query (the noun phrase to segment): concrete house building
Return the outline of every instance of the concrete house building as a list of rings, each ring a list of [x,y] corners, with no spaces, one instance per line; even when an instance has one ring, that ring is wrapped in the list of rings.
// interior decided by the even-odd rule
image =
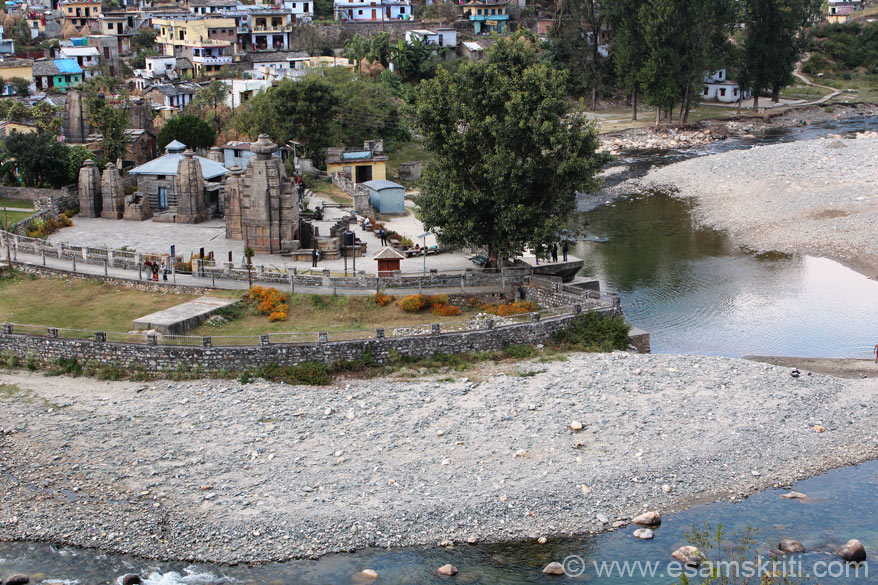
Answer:
[[[97,21],[101,13],[101,0],[63,0],[58,6],[64,18],[79,29],[86,25],[91,21]]]
[[[191,82],[175,82],[173,83],[161,83],[149,85],[144,88],[143,94],[153,107],[159,109],[167,109],[175,111],[180,111],[191,102],[192,96],[202,88],[199,85]]]
[[[70,88],[74,87],[83,81],[83,71],[74,59],[48,59],[34,61],[32,71],[34,82],[37,89],[43,91],[50,88],[56,88],[65,92]]]
[[[74,60],[83,71],[85,79],[87,79],[101,75],[100,51],[95,47],[61,47],[59,50],[59,58],[64,59]]]
[[[332,175],[343,173],[355,184],[376,180],[386,180],[386,162],[390,159],[385,152],[382,140],[366,141],[363,148],[334,147],[327,149],[326,165],[328,174]]]
[[[188,59],[193,65],[196,77],[214,77],[233,64],[237,55],[237,28],[235,19],[228,16],[214,16],[198,17],[190,16],[157,18],[153,20],[153,27],[159,31],[156,41],[165,56],[171,56]]]
[[[732,80],[727,79],[726,70],[721,69],[705,76],[701,99],[704,101],[715,101],[723,103],[735,103],[742,99],[750,98],[750,89],[745,89],[742,96],[737,82]]]
[[[475,0],[463,3],[463,12],[464,18],[468,19],[473,25],[474,32],[478,35],[489,35],[495,32],[499,34],[506,32],[509,17],[507,9],[508,7],[508,0]]]
[[[424,29],[419,29],[405,32],[405,38],[406,42],[411,43],[417,40],[428,46],[435,51],[446,48],[455,49],[457,46],[457,31],[453,28],[443,28],[434,30]]]
[[[334,6],[335,20],[350,22],[377,22],[407,20],[413,20],[414,16],[413,10],[410,0],[334,0]]]

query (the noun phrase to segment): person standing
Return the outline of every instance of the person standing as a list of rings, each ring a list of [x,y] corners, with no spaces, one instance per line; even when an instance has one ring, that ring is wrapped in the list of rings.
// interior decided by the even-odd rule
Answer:
[[[169,262],[164,259],[163,258],[161,265],[162,280],[167,282],[168,278],[168,263]]]
[[[382,247],[387,245],[387,233],[386,229],[382,227],[380,230],[380,235],[381,243]]]
[[[566,262],[568,261],[569,242],[565,239],[562,243],[562,253],[563,261]]]
[[[312,268],[316,268],[318,263],[319,256],[319,252],[316,247],[312,249]]]
[[[558,260],[558,247],[557,243],[553,243],[551,249],[551,254],[552,262],[557,262]]]

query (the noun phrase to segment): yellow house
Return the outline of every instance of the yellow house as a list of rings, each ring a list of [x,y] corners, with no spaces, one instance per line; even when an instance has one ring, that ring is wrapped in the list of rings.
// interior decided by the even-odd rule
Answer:
[[[29,82],[33,82],[32,66],[33,68],[33,60],[29,59],[22,59],[8,58],[0,61],[0,78],[8,82],[15,77],[23,78]]]
[[[216,75],[235,61],[237,56],[237,31],[235,19],[231,17],[186,17],[184,18],[166,18],[153,20],[153,27],[158,29],[159,33],[156,39],[164,55],[188,59],[193,63],[194,72],[197,77],[211,77]]]
[[[386,180],[386,162],[390,159],[384,151],[383,140],[366,141],[363,148],[332,147],[327,150],[326,168],[329,176],[344,172],[353,183],[363,183],[373,180]]]
[[[22,134],[28,134],[37,133],[38,131],[37,127],[31,124],[22,123],[5,121],[0,121],[0,138],[5,138],[14,132]]]
[[[89,20],[97,20],[101,13],[101,0],[64,0],[59,4],[59,8],[63,17],[71,22],[75,26],[79,28],[86,25]]]

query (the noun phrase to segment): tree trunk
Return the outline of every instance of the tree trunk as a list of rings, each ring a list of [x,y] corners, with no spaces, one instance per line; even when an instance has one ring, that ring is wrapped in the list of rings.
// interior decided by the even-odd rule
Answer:
[[[759,99],[758,93],[754,92],[753,97],[753,112],[758,112],[758,97]]]
[[[632,93],[631,99],[632,103],[632,120],[637,122],[637,86],[635,83],[634,89]]]
[[[740,91],[739,95],[739,99],[737,103],[737,115],[741,114],[743,95],[743,88],[741,88]]]
[[[593,84],[592,89],[591,106],[591,110],[594,111],[596,110],[596,86],[597,85]]]
[[[668,110],[668,123],[670,126],[673,122],[673,114],[674,108],[673,103],[670,108]]]
[[[778,87],[774,87],[772,91],[772,98],[771,98],[773,103],[777,103],[779,102],[779,98],[780,88]]]
[[[656,114],[655,125],[657,128],[660,124],[661,110],[660,106],[656,106]]]

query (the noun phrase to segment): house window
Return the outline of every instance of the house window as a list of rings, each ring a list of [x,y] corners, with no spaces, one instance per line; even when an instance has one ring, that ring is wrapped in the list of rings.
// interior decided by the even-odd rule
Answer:
[[[725,97],[726,93],[726,89],[724,88],[720,88],[720,96]]]
[[[704,87],[703,94],[705,96],[709,95],[709,89],[708,87]]]
[[[405,7],[400,7],[399,13],[401,14],[405,14]]]
[[[162,181],[164,181],[166,178],[166,176],[164,175],[157,175],[157,180]]]
[[[360,9],[359,11],[358,9],[358,15],[362,15],[363,13],[364,12]]]

